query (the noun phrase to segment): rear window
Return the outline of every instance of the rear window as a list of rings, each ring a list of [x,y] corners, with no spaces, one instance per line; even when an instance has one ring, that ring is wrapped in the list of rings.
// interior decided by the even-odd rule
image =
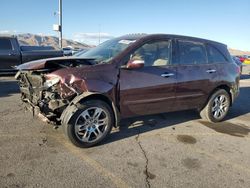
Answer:
[[[222,63],[227,62],[227,60],[223,54],[216,48],[210,45],[207,45],[208,57],[209,62],[212,63]]]
[[[180,60],[180,64],[203,64],[207,63],[207,60],[206,49],[204,45],[204,44],[198,42],[186,41],[179,40],[179,44]]]
[[[8,39],[0,39],[0,50],[12,50],[12,45],[10,40]]]

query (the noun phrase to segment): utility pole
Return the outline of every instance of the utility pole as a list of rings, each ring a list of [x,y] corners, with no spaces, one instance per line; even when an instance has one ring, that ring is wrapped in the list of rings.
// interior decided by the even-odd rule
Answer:
[[[62,0],[59,0],[59,47],[62,48]]]
[[[59,41],[58,47],[62,49],[62,0],[59,0],[59,8],[58,12],[54,12],[54,16],[58,15],[58,24],[53,24],[53,30],[57,32],[58,32],[59,37],[58,35],[59,40],[58,43]]]

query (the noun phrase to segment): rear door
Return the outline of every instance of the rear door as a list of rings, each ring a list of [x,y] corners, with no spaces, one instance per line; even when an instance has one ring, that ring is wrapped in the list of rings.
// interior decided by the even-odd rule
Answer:
[[[20,53],[17,48],[16,50],[15,47],[15,41],[9,38],[0,38],[0,68],[1,70],[5,70],[14,69],[11,67],[20,64]]]
[[[151,41],[146,43],[137,49],[131,54],[128,56],[132,58],[136,57],[137,58],[142,57],[145,63],[144,67],[135,69],[129,69],[123,66],[120,70],[120,100],[121,114],[125,117],[140,115],[159,113],[165,112],[171,110],[173,106],[175,97],[176,75],[176,67],[171,65],[171,40],[167,40],[161,41]]]
[[[217,78],[217,72],[216,65],[212,63],[208,63],[208,56],[206,50],[206,46],[204,43],[195,41],[187,40],[178,40],[178,58],[177,75],[176,98],[176,104],[175,104],[178,109],[193,109],[202,107],[206,101],[209,94],[214,88],[214,82]]]

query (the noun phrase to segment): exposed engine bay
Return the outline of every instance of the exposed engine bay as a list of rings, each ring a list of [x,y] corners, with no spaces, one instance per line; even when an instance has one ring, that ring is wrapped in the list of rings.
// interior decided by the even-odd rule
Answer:
[[[17,73],[15,77],[19,82],[21,93],[21,97],[22,101],[29,104],[28,107],[30,106],[34,114],[38,115],[39,113],[46,117],[50,121],[58,123],[61,122],[59,118],[63,111],[74,97],[82,92],[76,86],[75,88],[73,82],[77,81],[73,75],[69,75],[68,80],[61,80],[60,76],[53,75],[53,72],[60,69],[86,66],[91,65],[94,63],[92,60],[78,59],[66,59],[58,61],[47,61],[41,69],[33,70],[21,70]],[[83,80],[78,80],[78,85],[82,85]]]
[[[45,63],[45,67],[43,67],[49,71],[54,70],[61,68],[79,67],[80,67],[88,65],[94,65],[95,63],[96,62],[92,59],[62,59],[58,60],[54,60],[48,61]]]

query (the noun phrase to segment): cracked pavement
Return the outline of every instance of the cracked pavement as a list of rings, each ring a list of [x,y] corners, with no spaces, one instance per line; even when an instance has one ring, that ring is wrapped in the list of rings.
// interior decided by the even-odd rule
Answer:
[[[144,155],[145,159],[145,168],[144,173],[146,177],[145,176],[146,186],[149,188],[151,187],[149,179],[152,175],[149,171],[148,169],[148,165],[149,161],[145,150],[143,148],[141,143],[139,139],[140,135],[140,131],[138,131],[138,133],[136,137],[135,138],[135,139],[139,146],[141,150],[143,155]]]
[[[24,110],[19,99],[18,88],[13,78],[9,77],[0,77],[0,163],[0,187],[130,187],[181,187],[185,188],[204,187],[250,187],[250,172],[249,167],[250,157],[250,99],[250,66],[245,66],[244,70],[246,74],[242,75],[240,96],[234,104],[226,121],[216,126],[201,120],[195,111],[176,112],[122,120],[119,128],[113,130],[108,139],[96,147],[85,149],[81,149],[74,146],[66,139],[61,128],[55,130],[52,126],[42,122],[38,118],[33,118],[31,113]]]

